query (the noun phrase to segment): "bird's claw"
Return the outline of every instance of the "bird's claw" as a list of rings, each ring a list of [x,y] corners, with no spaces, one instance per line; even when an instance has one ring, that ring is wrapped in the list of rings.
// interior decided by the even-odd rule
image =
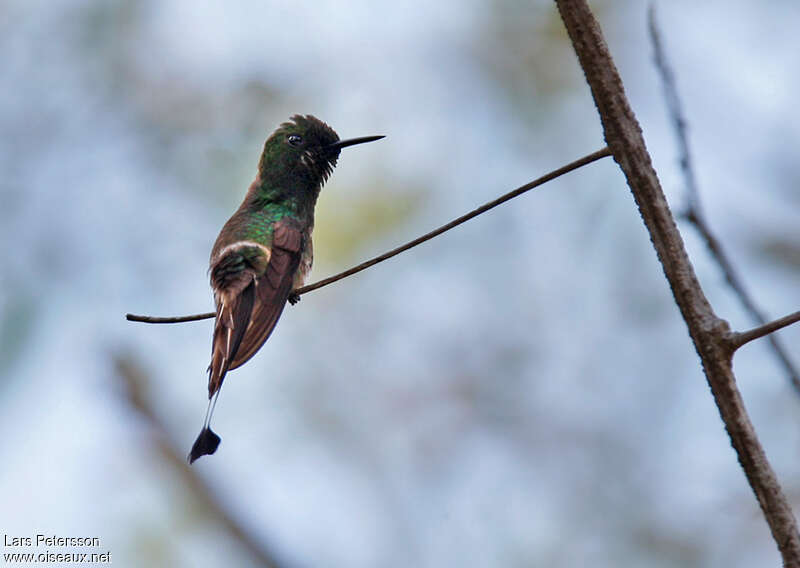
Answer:
[[[294,292],[293,292],[288,296],[288,300],[291,305],[293,305],[297,304],[300,300],[300,295]]]

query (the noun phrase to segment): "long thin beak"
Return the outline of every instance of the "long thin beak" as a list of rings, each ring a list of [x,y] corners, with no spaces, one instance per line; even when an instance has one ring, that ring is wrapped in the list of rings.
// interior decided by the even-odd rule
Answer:
[[[325,147],[326,149],[331,150],[335,150],[354,145],[359,144],[375,141],[386,137],[382,135],[378,135],[376,136],[370,136],[354,138],[345,140],[341,140]]]

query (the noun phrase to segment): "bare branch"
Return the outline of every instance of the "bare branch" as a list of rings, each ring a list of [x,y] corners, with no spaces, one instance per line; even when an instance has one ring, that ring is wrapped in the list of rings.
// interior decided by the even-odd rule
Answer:
[[[446,224],[407,243],[335,275],[295,290],[294,295],[298,296],[323,287],[364,270],[372,266],[417,246],[495,207],[567,173],[600,159],[611,155],[609,148],[604,148],[572,162],[497,198]],[[147,323],[179,323],[214,318],[215,312],[194,315],[173,317],[160,317],[126,314],[126,320]]]
[[[115,355],[113,361],[117,374],[123,385],[126,400],[146,421],[151,429],[158,453],[182,478],[184,487],[188,488],[194,498],[201,503],[212,518],[221,524],[236,541],[253,556],[258,565],[270,568],[278,568],[287,564],[277,560],[277,556],[243,526],[215,493],[212,487],[196,473],[196,469],[188,466],[185,457],[179,454],[170,440],[166,430],[146,396],[146,375],[142,368],[127,356]]]
[[[662,44],[655,13],[655,6],[651,3],[648,13],[650,37],[653,45],[656,67],[662,80],[664,94],[669,114],[675,131],[679,154],[679,160],[685,181],[686,189],[686,210],[683,216],[694,226],[704,240],[712,256],[718,263],[727,282],[755,322],[762,326],[767,323],[767,317],[756,305],[721,244],[712,232],[701,206],[700,195],[688,142],[687,123],[673,73]],[[790,359],[786,350],[777,337],[771,335],[768,339],[773,351],[786,372],[795,391],[800,395],[800,373]]]
[[[686,183],[686,202],[685,211],[692,212],[701,218],[701,207],[700,196],[694,172],[692,157],[688,147],[687,124],[680,99],[678,95],[674,73],[666,58],[657,24],[654,3],[651,3],[648,10],[649,33],[654,50],[654,56],[656,67],[662,80],[664,93],[669,115],[672,120],[677,139],[680,165],[683,171]]]
[[[800,321],[800,311],[798,311],[765,324],[759,326],[745,332],[735,332],[730,335],[730,342],[734,350],[753,340],[760,338]]]
[[[411,241],[341,273],[304,287],[297,289],[295,293],[300,295],[317,289],[359,272],[399,254],[454,228],[479,215],[528,191],[560,176],[604,157],[610,156],[609,148],[604,148],[555,170],[512,191],[496,199],[481,206],[470,212],[434,230]]]
[[[196,321],[213,318],[216,314],[216,312],[209,312],[205,313],[183,316],[168,317],[150,316],[132,314],[130,313],[126,314],[126,319],[129,321],[155,324],[180,323]]]
[[[761,445],[747,413],[732,370],[731,352],[726,341],[729,331],[727,323],[715,314],[697,279],[656,174],[639,125],[624,91],[623,85],[600,28],[585,0],[556,0],[557,6],[590,88],[601,119],[606,141],[622,171],[631,190],[698,354],[720,414],[748,481],[761,507],[783,560],[784,568],[800,568],[800,536],[792,510]]]

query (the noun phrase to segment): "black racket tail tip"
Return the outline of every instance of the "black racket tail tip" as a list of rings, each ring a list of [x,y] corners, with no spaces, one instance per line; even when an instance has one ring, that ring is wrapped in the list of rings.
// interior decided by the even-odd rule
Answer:
[[[206,426],[201,431],[194,443],[189,454],[188,459],[189,463],[191,464],[199,458],[205,455],[211,455],[215,453],[221,441],[220,437],[209,428],[211,427]]]

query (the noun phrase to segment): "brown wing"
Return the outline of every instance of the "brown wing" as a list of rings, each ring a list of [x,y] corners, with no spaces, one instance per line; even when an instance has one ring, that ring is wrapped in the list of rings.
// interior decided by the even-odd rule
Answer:
[[[211,269],[211,279],[217,305],[217,309],[212,348],[212,356],[209,368],[209,399],[220,388],[227,372],[231,368],[230,364],[237,352],[250,322],[252,310],[255,300],[255,284],[259,256],[262,260],[261,265],[266,264],[267,251],[247,246],[239,246],[232,249],[215,260]]]
[[[272,332],[286,304],[287,299],[293,288],[293,282],[300,263],[304,239],[299,224],[289,219],[284,219],[274,224],[273,241],[269,262],[264,273],[254,280],[254,304],[247,329],[231,361],[228,369],[235,369],[251,358],[265,342]]]

